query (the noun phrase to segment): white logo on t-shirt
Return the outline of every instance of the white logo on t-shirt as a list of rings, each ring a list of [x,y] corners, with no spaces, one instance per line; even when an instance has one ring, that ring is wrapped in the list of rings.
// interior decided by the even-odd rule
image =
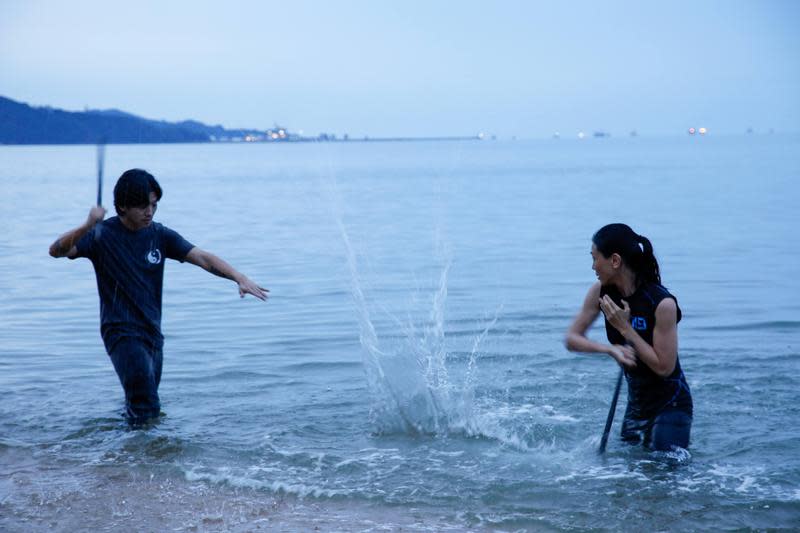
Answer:
[[[147,261],[152,264],[159,264],[161,261],[161,253],[159,249],[155,249],[148,252],[146,256]]]

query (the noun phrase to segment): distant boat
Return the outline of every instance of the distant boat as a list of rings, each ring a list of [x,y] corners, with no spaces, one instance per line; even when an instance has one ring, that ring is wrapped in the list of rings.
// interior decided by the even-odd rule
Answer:
[[[602,138],[611,137],[611,134],[607,132],[601,131],[596,131],[593,133],[593,137],[598,138]]]

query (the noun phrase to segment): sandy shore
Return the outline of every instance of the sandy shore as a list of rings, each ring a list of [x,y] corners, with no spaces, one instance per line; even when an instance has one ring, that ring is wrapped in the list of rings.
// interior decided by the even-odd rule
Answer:
[[[11,532],[52,531],[97,531],[186,532],[219,531],[243,532],[256,531],[342,531],[383,532],[464,531],[468,529],[452,517],[436,516],[429,511],[362,502],[302,499],[289,495],[276,495],[253,489],[188,481],[180,476],[144,473],[135,466],[95,466],[43,469],[41,464],[5,465],[0,476],[0,530]],[[486,530],[480,527],[472,531]]]

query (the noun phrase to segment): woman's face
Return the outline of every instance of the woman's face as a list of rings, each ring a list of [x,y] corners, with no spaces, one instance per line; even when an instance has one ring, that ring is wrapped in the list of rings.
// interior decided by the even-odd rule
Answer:
[[[604,257],[594,244],[592,244],[591,252],[592,260],[592,268],[601,284],[606,285],[613,277],[616,271],[614,267],[613,255],[608,258]]]

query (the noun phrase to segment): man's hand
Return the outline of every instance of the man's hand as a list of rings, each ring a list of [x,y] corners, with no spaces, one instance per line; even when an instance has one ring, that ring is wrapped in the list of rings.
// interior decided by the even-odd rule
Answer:
[[[86,223],[89,228],[93,227],[94,225],[103,220],[106,214],[106,209],[101,206],[93,206],[90,210]]]
[[[238,284],[240,297],[244,298],[246,294],[250,294],[263,301],[267,301],[269,290],[258,285],[245,276]]]

